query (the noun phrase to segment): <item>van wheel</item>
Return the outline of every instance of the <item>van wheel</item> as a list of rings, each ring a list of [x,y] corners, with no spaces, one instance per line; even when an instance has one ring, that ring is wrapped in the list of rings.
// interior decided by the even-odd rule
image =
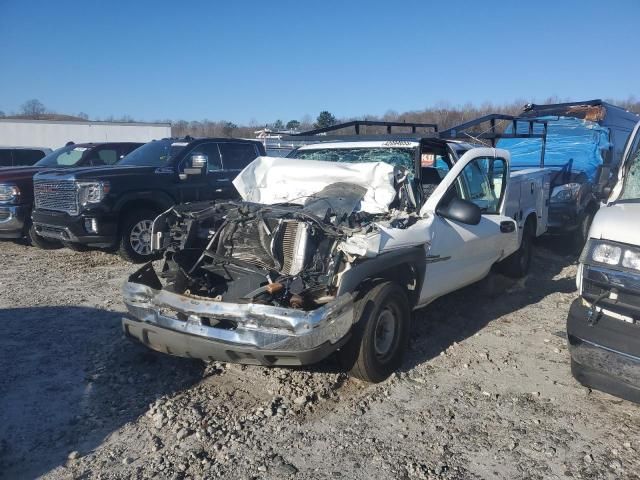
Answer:
[[[59,249],[63,246],[59,241],[47,239],[38,235],[33,225],[29,223],[29,227],[27,231],[27,239],[30,244],[35,247],[46,250]]]
[[[157,253],[153,252],[151,246],[151,231],[154,219],[157,215],[154,211],[146,209],[141,209],[130,213],[124,219],[121,226],[118,253],[124,260],[134,263],[143,263],[157,258]]]
[[[522,278],[529,272],[533,250],[533,241],[535,237],[535,227],[533,221],[528,220],[525,224],[523,231],[521,243],[519,249],[504,260],[498,264],[498,271],[507,276],[513,278]]]
[[[355,303],[355,318],[356,322],[352,330],[352,336],[349,340],[338,352],[338,358],[343,367],[348,370],[351,376],[358,378],[367,382],[378,383],[388,378],[401,364],[408,341],[408,332],[410,324],[410,310],[408,301],[404,290],[396,284],[391,282],[383,282],[372,287]]]

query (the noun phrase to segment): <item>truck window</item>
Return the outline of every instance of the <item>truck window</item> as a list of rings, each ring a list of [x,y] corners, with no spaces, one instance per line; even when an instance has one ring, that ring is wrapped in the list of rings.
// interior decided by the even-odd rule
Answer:
[[[204,143],[195,147],[188,155],[187,164],[190,168],[190,161],[191,157],[195,154],[203,154],[207,156],[207,172],[213,172],[218,171],[222,169],[222,165],[220,157],[219,144],[215,143]]]
[[[255,146],[251,144],[231,143],[221,143],[219,145],[222,158],[222,162],[226,170],[242,170],[258,156]]]
[[[504,160],[500,159],[486,158],[477,158],[470,162],[462,171],[460,175],[462,198],[471,201],[480,207],[483,213],[490,214],[495,214],[499,213],[500,200],[503,193],[503,188],[506,184],[505,179],[506,170]]]
[[[101,164],[107,165],[111,165],[115,164],[118,160],[118,153],[116,147],[107,147],[109,148],[104,148],[97,151],[97,156]]]
[[[0,167],[8,167],[13,166],[13,163],[11,150],[5,149],[4,150],[0,149]]]
[[[415,159],[416,149],[409,147],[405,148],[389,147],[362,147],[358,148],[332,148],[302,149],[297,151],[293,157],[298,159],[328,161],[350,163],[373,162],[384,162],[406,168],[412,175],[415,170]]]
[[[636,149],[632,157],[631,163],[629,164],[628,169],[625,173],[624,184],[622,192],[620,196],[620,200],[636,200],[640,199],[640,150],[636,144]],[[638,135],[639,139],[640,135]]]
[[[29,166],[34,165],[38,161],[46,155],[41,150],[27,149],[18,149],[14,151],[14,165],[19,166]]]

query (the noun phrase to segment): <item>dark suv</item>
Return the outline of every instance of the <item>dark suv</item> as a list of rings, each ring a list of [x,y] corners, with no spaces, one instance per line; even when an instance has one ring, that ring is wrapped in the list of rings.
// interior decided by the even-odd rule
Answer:
[[[0,147],[0,168],[22,166],[29,166],[33,165],[51,152],[52,150],[48,148],[11,147]]]
[[[43,248],[49,248],[60,247],[59,242],[53,242],[36,235],[32,227],[30,220],[33,201],[33,190],[32,179],[34,174],[47,169],[95,166],[100,165],[108,166],[116,163],[127,154],[139,147],[141,143],[128,143],[95,143],[73,144],[59,149],[49,154],[31,166],[0,169],[0,238],[7,239],[19,239],[27,236],[33,245]]]
[[[266,154],[264,147],[259,141],[223,138],[195,139],[188,137],[181,139],[163,139],[150,142],[131,153],[116,168],[102,168],[63,170],[45,172],[34,177],[35,205],[33,221],[37,234],[48,239],[59,240],[72,249],[82,249],[88,247],[117,248],[122,257],[133,262],[143,262],[153,258],[151,246],[152,222],[156,216],[176,204],[201,200],[226,199],[239,196],[231,180],[256,157]]]

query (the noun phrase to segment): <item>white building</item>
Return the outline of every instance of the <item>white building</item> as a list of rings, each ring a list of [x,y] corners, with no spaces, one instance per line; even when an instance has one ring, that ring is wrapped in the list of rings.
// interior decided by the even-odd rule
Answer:
[[[81,121],[28,120],[20,119],[0,119],[0,146],[45,147],[55,149],[63,146],[70,141],[78,143],[118,141],[119,142],[145,142],[171,136],[171,125],[167,123],[125,123],[115,122]]]

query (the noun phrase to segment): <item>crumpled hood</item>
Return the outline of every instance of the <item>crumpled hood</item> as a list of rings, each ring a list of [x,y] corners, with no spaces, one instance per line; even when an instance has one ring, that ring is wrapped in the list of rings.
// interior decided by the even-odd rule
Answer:
[[[383,162],[361,163],[342,163],[270,157],[258,157],[235,178],[233,184],[245,201],[263,204],[287,203],[302,204],[311,196],[319,192],[329,185],[340,182],[356,184],[367,189],[358,210],[374,214],[387,212],[396,195],[394,184],[393,166]]]
[[[590,238],[604,239],[634,245],[640,245],[640,217],[640,203],[628,202],[609,204],[599,209],[592,223],[589,234]]]

